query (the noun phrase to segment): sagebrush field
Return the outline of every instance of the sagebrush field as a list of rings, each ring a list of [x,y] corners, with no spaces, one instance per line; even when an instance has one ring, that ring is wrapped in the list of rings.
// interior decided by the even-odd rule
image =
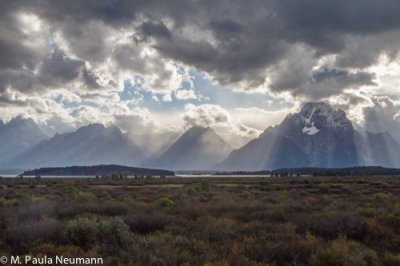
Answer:
[[[144,179],[48,179],[44,178],[26,179],[0,179],[0,255],[16,255],[48,256],[63,255],[71,257],[103,257],[106,265],[400,265],[400,181],[398,177],[319,177],[255,178],[177,178],[155,179],[149,177]]]

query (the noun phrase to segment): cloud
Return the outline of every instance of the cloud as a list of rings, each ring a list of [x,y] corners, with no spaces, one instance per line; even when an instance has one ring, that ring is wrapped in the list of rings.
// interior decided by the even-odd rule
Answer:
[[[179,90],[175,93],[175,97],[178,99],[183,100],[192,99],[196,99],[197,97],[194,91],[192,90]]]
[[[239,120],[245,125],[251,128],[254,128],[258,130],[263,131],[269,126],[273,126],[281,123],[284,118],[290,113],[296,111],[296,107],[290,109],[284,108],[280,110],[270,111],[262,109],[255,107],[248,108],[237,108],[232,112],[232,116],[233,116]]]
[[[171,1],[167,4],[160,0],[144,1],[124,1],[113,0],[105,2],[93,1],[78,2],[42,1],[39,5],[27,3],[3,4],[5,11],[3,35],[0,45],[7,54],[2,55],[2,66],[10,70],[24,66],[33,69],[39,65],[44,54],[30,45],[21,44],[19,40],[27,34],[23,29],[25,19],[17,19],[24,13],[32,22],[35,18],[47,30],[40,32],[49,38],[53,36],[55,42],[71,60],[81,60],[87,67],[84,72],[85,85],[94,88],[103,83],[94,81],[108,75],[108,84],[121,84],[121,79],[137,74],[145,77],[146,86],[152,91],[180,87],[179,78],[171,65],[171,61],[203,71],[222,86],[243,90],[253,90],[268,86],[268,81],[272,81],[272,91],[288,90],[297,96],[301,82],[313,78],[312,69],[316,67],[320,58],[326,55],[335,54],[337,59],[333,67],[339,71],[348,71],[348,67],[362,68],[374,64],[381,53],[385,53],[392,57],[397,56],[400,22],[398,14],[400,5],[396,0],[372,1],[322,1],[304,0],[293,3],[287,0],[281,1],[272,0],[259,2],[236,1],[228,4],[226,0],[215,2],[193,1],[189,2]],[[298,49],[299,44],[308,50]],[[335,86],[346,86],[339,82]],[[283,66],[276,70],[277,65]],[[307,93],[307,89],[300,92]]]
[[[362,86],[374,86],[378,85],[374,81],[375,75],[367,72],[359,71],[352,73],[348,71],[344,70],[332,69],[325,69],[320,69],[312,73],[312,78],[300,87],[293,92],[296,94],[301,95],[305,95],[308,99],[315,100],[321,99],[342,93],[345,89],[350,88],[354,88],[356,89]]]
[[[375,133],[387,131],[391,133],[393,137],[400,141],[400,100],[394,100],[389,97],[385,96],[378,96],[371,99],[372,101],[372,105],[363,108],[364,117],[365,117],[364,123],[364,127],[368,130]]]
[[[39,2],[5,1],[0,3],[0,106],[4,117],[27,112],[41,121],[59,119],[77,125],[100,119],[108,123],[115,120],[115,116],[132,115],[132,107],[137,105],[143,95],[135,95],[128,101],[119,101],[117,96],[124,88],[125,81],[139,77],[143,80],[136,89],[142,93],[149,93],[151,98],[175,104],[177,98],[183,107],[187,100],[200,99],[202,92],[196,89],[189,70],[204,74],[216,84],[238,91],[271,93],[275,96],[283,96],[297,107],[300,102],[311,100],[342,100],[350,112],[366,107],[379,109],[383,100],[376,100],[386,94],[395,103],[398,96],[398,76],[400,37],[400,2],[396,0],[317,1],[313,0],[219,1],[163,1],[159,0],[57,1],[44,0]],[[196,123],[224,128],[238,136],[256,135],[250,125],[232,117],[232,112],[216,105],[186,106],[184,118],[187,125]],[[365,119],[372,128],[373,111],[365,108]],[[389,76],[382,71],[382,65],[397,65]],[[388,119],[382,126],[397,130]],[[264,113],[252,110],[263,118]],[[392,111],[385,111],[390,119]]]
[[[196,106],[192,104],[187,104],[185,107],[185,111],[182,115],[184,121],[187,129],[193,126],[209,127],[212,128],[232,146],[235,148],[239,147],[251,139],[258,136],[262,131],[256,129],[245,125],[231,116],[229,112],[218,105],[204,104]]]
[[[364,1],[358,0],[349,2],[345,0],[334,1],[326,0],[321,1],[305,0],[293,2],[289,0],[275,1],[278,14],[285,23],[286,33],[289,33],[288,37],[293,41],[300,41],[311,45],[321,50],[321,53],[330,52],[337,52],[345,48],[345,39],[350,34],[367,36],[400,28],[400,19],[397,13],[400,9],[400,3],[394,0],[385,0],[378,2],[371,0]]]
[[[79,60],[75,60],[67,57],[64,52],[56,48],[55,48],[51,55],[43,60],[41,64],[40,72],[41,74],[39,78],[40,82],[44,85],[50,87],[55,87],[65,83],[76,79],[79,75],[84,65],[84,62]]]
[[[139,28],[139,34],[135,36],[139,39],[135,39],[139,41],[144,41],[147,37],[151,37],[162,38],[169,40],[171,37],[171,33],[164,23],[162,21],[157,23],[151,22],[143,22]]]
[[[22,10],[18,10],[18,5],[2,3],[1,9],[5,9],[0,16],[0,92],[4,91],[10,86],[15,87],[22,91],[32,88],[31,84],[34,80],[35,75],[35,71],[41,59],[45,56],[47,51],[46,47],[49,34],[45,25],[39,30],[35,29],[33,21],[39,20],[37,16],[33,15],[28,15]],[[11,11],[7,12],[9,8]]]
[[[128,115],[116,115],[114,124],[126,132],[131,138],[131,139],[139,145],[147,156],[152,157],[159,155],[164,151],[175,141],[176,141],[182,132],[180,127],[172,127],[166,124],[155,122],[158,119],[146,109],[141,108],[137,108]]]

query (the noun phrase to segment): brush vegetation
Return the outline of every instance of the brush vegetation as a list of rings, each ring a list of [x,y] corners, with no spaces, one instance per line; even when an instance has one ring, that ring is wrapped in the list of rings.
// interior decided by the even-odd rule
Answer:
[[[0,179],[0,255],[15,255],[48,256],[63,255],[67,257],[102,257],[106,265],[400,265],[400,180],[396,177],[320,177],[306,178],[300,177],[256,178],[224,178],[204,179],[200,178],[136,179],[67,179],[26,178],[12,179]]]

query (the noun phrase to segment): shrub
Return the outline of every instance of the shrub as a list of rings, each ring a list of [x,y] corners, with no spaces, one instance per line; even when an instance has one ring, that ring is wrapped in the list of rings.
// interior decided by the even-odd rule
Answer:
[[[318,246],[318,242],[315,238],[311,237],[304,239],[295,240],[275,241],[268,240],[262,237],[261,238],[251,237],[247,237],[242,241],[245,248],[244,253],[245,256],[254,261],[261,262],[263,263],[259,265],[309,265],[309,259],[314,250],[316,250]]]
[[[170,207],[174,206],[174,201],[171,200],[167,198],[161,198],[155,201],[155,205],[159,207]]]
[[[97,239],[102,245],[105,251],[109,254],[116,254],[120,247],[124,246],[128,239],[129,235],[129,228],[119,216],[115,218],[111,218],[101,222],[98,226],[97,233]]]
[[[383,264],[386,265],[400,265],[400,254],[395,255],[391,253],[386,253],[383,259]]]
[[[320,186],[319,189],[320,193],[325,194],[329,193],[329,187],[324,185],[322,186]]]
[[[44,201],[40,200],[41,201],[36,201],[19,208],[17,212],[16,212],[18,219],[19,222],[23,222],[27,220],[39,220],[44,216],[49,216],[53,215],[55,207],[54,204],[48,201]]]
[[[72,182],[69,185],[67,190],[67,194],[68,198],[73,200],[77,198],[77,193],[74,186]]]
[[[107,216],[111,216],[126,215],[128,207],[121,202],[110,202],[108,201],[103,203],[93,202],[86,202],[82,203],[74,202],[67,204],[59,204],[55,210],[57,218],[64,219],[69,219],[73,218],[78,215],[86,213],[90,213],[98,215]]]
[[[310,260],[310,264],[314,266],[322,266],[341,265],[345,266],[360,265],[378,265],[379,262],[376,253],[372,250],[367,248],[356,242],[352,241],[348,241],[343,238],[338,238],[340,239],[334,241],[326,248],[320,249],[316,254],[312,255]]]
[[[189,196],[190,195],[194,194],[195,190],[194,188],[189,186],[186,190],[186,192]]]
[[[308,231],[315,235],[322,237],[326,239],[336,239],[339,235],[343,235],[349,238],[359,240],[363,240],[367,232],[367,224],[364,218],[357,215],[342,213],[338,213],[335,212],[326,214],[308,216],[297,218],[296,225],[297,223],[296,233],[304,233]]]
[[[79,191],[77,199],[78,197],[79,202],[85,202],[94,201],[95,197],[93,193],[89,192],[85,192]]]
[[[238,191],[243,191],[247,189],[246,186],[245,186],[241,184],[237,186],[236,189]]]
[[[179,200],[183,199],[184,196],[181,188],[178,188],[176,192],[176,198]]]
[[[170,223],[170,217],[162,212],[152,211],[154,212],[141,212],[127,215],[123,218],[124,222],[128,225],[133,232],[141,234],[145,234],[164,229],[164,227]]]
[[[81,247],[87,248],[95,242],[97,236],[98,230],[98,224],[96,220],[85,218],[78,218],[77,220],[73,220],[68,223],[66,227],[65,232],[67,239],[71,241],[72,243]]]
[[[16,204],[16,200],[15,199],[11,199],[6,197],[1,197],[0,200],[0,207],[7,206],[15,205]]]
[[[208,180],[203,180],[200,185],[200,191],[209,192],[210,190],[210,188]]]
[[[380,192],[375,194],[374,195],[374,201],[377,203],[383,203],[388,201],[389,199],[389,195],[388,195],[385,193]]]
[[[49,241],[55,241],[59,240],[62,230],[62,226],[58,221],[54,219],[49,219],[47,218],[42,220],[36,221],[30,221],[23,223],[14,225],[7,229],[5,236],[6,242],[15,247],[28,247],[30,241],[38,240]]]
[[[127,242],[129,235],[129,228],[120,217],[115,218],[111,218],[101,221],[96,219],[80,218],[70,221],[67,225],[64,232],[68,241],[83,248],[88,249],[95,245],[102,246],[102,254],[117,254],[122,246]]]
[[[261,199],[263,200],[262,201],[266,203],[270,203],[275,204],[279,202],[276,198],[270,197],[265,197]]]

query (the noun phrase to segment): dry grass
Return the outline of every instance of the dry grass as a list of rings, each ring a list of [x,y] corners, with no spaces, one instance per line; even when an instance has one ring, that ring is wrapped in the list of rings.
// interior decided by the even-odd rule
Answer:
[[[149,179],[140,180],[128,179],[119,180],[87,179],[0,179],[0,254],[41,254],[73,256],[104,257],[106,265],[262,265],[400,265],[400,178],[394,177],[256,178],[217,178],[205,180],[200,178],[187,179],[177,178],[163,180]],[[73,186],[73,194],[66,192]]]

